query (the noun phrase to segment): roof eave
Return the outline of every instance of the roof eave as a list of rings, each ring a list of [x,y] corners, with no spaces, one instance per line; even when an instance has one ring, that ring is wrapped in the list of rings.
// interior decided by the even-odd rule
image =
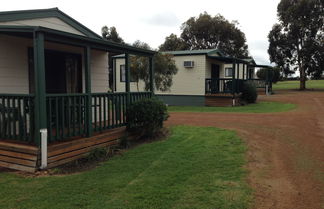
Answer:
[[[5,32],[26,33],[43,32],[46,34],[54,36],[66,38],[70,39],[80,41],[80,45],[95,44],[96,44],[105,48],[109,49],[109,48],[117,50],[122,51],[125,53],[136,54],[146,56],[152,56],[156,53],[155,51],[138,48],[132,46],[116,43],[101,39],[92,38],[75,34],[65,32],[43,27],[37,26],[0,26],[0,32]]]

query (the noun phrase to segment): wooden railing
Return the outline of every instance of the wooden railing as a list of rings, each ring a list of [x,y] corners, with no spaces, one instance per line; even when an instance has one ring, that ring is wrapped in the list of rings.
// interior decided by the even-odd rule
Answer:
[[[32,142],[34,139],[34,95],[7,94],[0,94],[0,139],[11,139],[24,141],[28,142]]]
[[[258,79],[250,79],[246,80],[240,79],[222,79],[224,78],[217,79],[213,79],[207,78],[209,79],[205,79],[205,94],[218,94],[233,93],[231,94],[237,93],[241,93],[243,89],[244,82],[252,82],[256,87],[257,88],[266,88],[267,83],[270,92],[272,88],[272,83],[269,81]]]
[[[132,92],[130,95],[130,102],[132,103],[136,101],[148,98],[151,98],[152,97],[152,93],[150,92]]]
[[[227,79],[223,78],[215,79],[207,78],[209,79],[205,79],[205,92],[206,94],[210,94],[235,93],[240,93],[242,85],[244,81],[240,79]]]
[[[88,94],[55,94],[53,95],[47,95],[47,107],[48,135],[49,141],[58,141],[74,137],[78,137],[88,135],[87,130],[89,130],[86,113],[87,109],[87,104]],[[91,99],[91,113],[92,127],[90,127],[93,132],[102,132],[102,131],[118,127],[125,126],[127,123],[126,113],[127,109],[127,93],[93,93],[90,95]],[[130,103],[146,98],[150,98],[152,94],[149,92],[135,92],[130,94]]]
[[[265,88],[266,86],[266,80],[258,79],[248,79],[248,81],[252,82],[256,87],[257,88]]]
[[[77,136],[82,136],[86,134],[85,121],[86,120],[85,115],[86,104],[87,96],[84,94],[48,94],[46,98],[47,110],[47,120],[48,138],[50,142],[64,139]]]
[[[92,95],[92,114],[93,130],[96,132],[126,125],[126,111],[127,97],[126,93],[97,93]]]
[[[129,104],[142,99],[152,97],[152,92],[135,92],[129,94],[129,98],[127,93],[93,93],[89,95],[85,94],[46,94],[47,123],[48,137],[49,142],[59,141],[75,137],[80,137],[87,136],[93,132],[99,132],[118,127],[125,126],[127,123],[126,115],[128,100],[129,99]],[[35,143],[35,132],[34,95],[14,95],[0,94],[0,139],[11,139]],[[90,108],[91,110],[90,114],[87,113]],[[86,118],[90,115],[91,118]],[[92,120],[92,123],[87,122]],[[91,101],[90,105],[87,104]]]

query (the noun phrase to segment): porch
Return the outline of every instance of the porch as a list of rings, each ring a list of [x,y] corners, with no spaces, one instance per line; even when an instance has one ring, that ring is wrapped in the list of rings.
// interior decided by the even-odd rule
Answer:
[[[153,51],[140,49],[126,45],[117,44],[97,38],[91,38],[46,28],[30,26],[0,26],[0,41],[8,41],[12,37],[22,43],[16,45],[12,44],[11,48],[20,47],[18,51],[24,52],[22,57],[28,57],[28,66],[15,64],[19,60],[19,56],[6,60],[8,68],[0,68],[0,72],[6,73],[8,69],[18,70],[28,76],[20,76],[27,88],[18,87],[14,88],[0,87],[0,166],[19,170],[32,171],[53,167],[80,158],[93,149],[100,147],[116,144],[118,139],[126,134],[125,129],[127,122],[127,107],[134,102],[146,98],[152,97],[153,92]],[[151,84],[149,92],[130,92],[130,82],[129,57],[130,53],[146,57],[150,62],[149,72]],[[121,93],[108,92],[108,52],[113,54],[122,53],[126,54],[125,75],[126,79],[125,86],[126,91]],[[71,54],[71,49],[76,52]],[[99,75],[97,68],[101,70]]]
[[[259,79],[253,78],[250,69],[252,67],[259,67],[262,65],[249,65],[249,63],[243,60],[233,58],[229,59],[221,58],[221,60],[225,62],[232,62],[232,66],[230,69],[228,68],[225,70],[230,70],[229,75],[232,77],[228,78],[220,78],[219,67],[217,67],[213,64],[211,67],[211,78],[205,78],[205,106],[235,106],[240,104],[240,96],[244,87],[244,82],[251,82],[256,86],[258,94],[264,94],[268,95],[272,90],[272,84],[271,80],[267,76],[266,80]],[[240,64],[244,64],[242,68],[240,68]],[[212,58],[219,60],[220,58],[216,58]],[[269,68],[269,66],[265,66],[261,66]]]

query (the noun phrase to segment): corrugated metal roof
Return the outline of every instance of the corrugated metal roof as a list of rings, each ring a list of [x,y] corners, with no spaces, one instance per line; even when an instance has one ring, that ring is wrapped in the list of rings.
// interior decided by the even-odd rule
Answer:
[[[189,50],[173,51],[167,51],[161,52],[166,54],[181,55],[195,55],[208,54],[217,53],[221,56],[223,56],[223,54],[220,50],[216,49],[203,49],[199,50]]]

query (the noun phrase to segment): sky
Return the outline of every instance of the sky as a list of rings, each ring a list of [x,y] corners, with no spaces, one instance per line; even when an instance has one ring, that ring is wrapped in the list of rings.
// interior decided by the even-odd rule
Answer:
[[[196,17],[201,13],[206,12],[213,16],[217,14],[220,14],[230,21],[235,20],[239,22],[239,28],[245,33],[250,54],[252,55],[258,64],[270,65],[269,56],[267,52],[268,46],[268,41],[267,36],[272,27],[277,21],[277,6],[280,0],[186,0],[104,0],[15,0],[11,0],[1,4],[0,10],[3,11],[50,8],[57,7],[64,12],[95,32],[101,35],[101,29],[104,25],[116,27],[119,34],[128,44],[138,40],[148,43],[151,47],[156,48],[163,43],[166,37],[173,33],[180,35],[181,31],[180,28],[181,24],[191,17]]]

